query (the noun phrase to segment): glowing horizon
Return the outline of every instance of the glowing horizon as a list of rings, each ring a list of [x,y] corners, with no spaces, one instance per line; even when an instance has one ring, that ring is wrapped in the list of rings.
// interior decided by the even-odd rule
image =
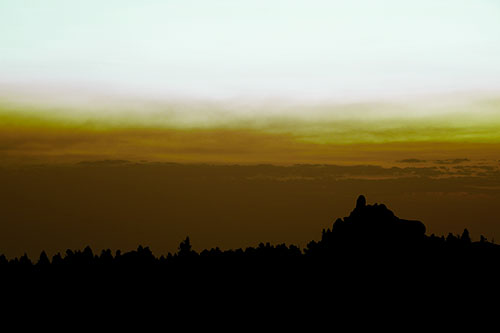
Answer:
[[[111,104],[91,108],[47,105],[43,108],[40,103],[0,103],[0,138],[2,163],[76,162],[104,159],[124,159],[136,161],[215,163],[272,163],[276,164],[317,163],[394,165],[396,160],[413,159],[448,159],[459,158],[485,159],[496,165],[500,146],[500,99],[490,98],[455,102],[403,104],[369,104],[295,105],[276,105],[252,106],[209,103],[181,103],[173,104],[143,103],[118,106]]]
[[[500,6],[493,1],[398,1],[392,0],[362,1],[252,1],[234,0],[200,1],[89,1],[78,3],[56,0],[44,2],[6,0],[0,4],[0,163],[61,162],[107,158],[158,161],[227,163],[373,163],[387,166],[397,160],[463,158],[487,159],[493,164],[500,141]]]

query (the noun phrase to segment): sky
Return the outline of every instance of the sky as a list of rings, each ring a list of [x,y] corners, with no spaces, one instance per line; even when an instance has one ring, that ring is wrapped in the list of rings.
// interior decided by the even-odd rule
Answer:
[[[432,94],[498,92],[500,85],[500,2],[493,0],[430,0],[414,1],[378,0],[374,1],[230,0],[142,1],[122,0],[118,1],[4,0],[0,5],[0,82],[5,90],[37,91],[44,89],[61,94],[122,95],[146,98],[219,99],[327,101],[365,101]]]
[[[5,0],[0,5],[0,119],[3,123],[4,161],[39,160],[71,160],[107,157],[140,160],[258,163],[333,162],[366,160],[366,149],[351,157],[324,152],[335,145],[374,144],[374,151],[384,150],[394,144],[399,145],[392,160],[415,157],[408,145],[438,143],[446,146],[443,158],[449,158],[464,143],[483,145],[472,154],[490,159],[499,142],[500,112],[500,3],[491,0],[469,1],[298,1],[194,1],[19,1]],[[417,157],[424,159],[436,152],[417,148]],[[262,154],[245,154],[249,146],[263,147]],[[299,146],[300,153],[282,156],[289,146]],[[111,147],[107,142],[112,137],[124,144]],[[223,140],[227,135],[238,139]]]
[[[357,195],[363,193],[400,211],[402,218],[423,219],[431,232],[461,231],[467,225],[473,233],[500,238],[496,209],[500,204],[500,4],[498,0],[353,0],[349,1],[293,0],[162,0],[84,0],[1,0],[0,5],[0,171],[0,197],[8,209],[0,226],[0,239],[6,253],[22,253],[22,248],[62,250],[64,246],[107,245],[133,248],[135,243],[152,241],[161,250],[171,250],[188,232],[203,246],[236,246],[261,240],[302,242],[335,218],[347,214]],[[217,194],[208,199],[199,193],[218,187]],[[192,204],[203,208],[197,214],[188,213]],[[224,207],[230,201],[234,208],[218,211],[211,206]],[[277,169],[265,169],[261,165],[274,165]]]

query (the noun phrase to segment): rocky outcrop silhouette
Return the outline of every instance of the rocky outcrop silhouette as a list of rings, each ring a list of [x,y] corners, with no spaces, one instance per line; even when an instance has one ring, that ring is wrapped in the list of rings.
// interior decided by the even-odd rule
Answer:
[[[140,274],[145,276],[149,274],[165,274],[169,276],[182,275],[187,272],[218,272],[222,275],[230,271],[244,270],[246,272],[307,272],[311,265],[317,265],[328,271],[337,271],[342,267],[352,267],[351,263],[360,267],[378,267],[382,264],[391,264],[393,268],[404,265],[432,270],[443,267],[450,270],[471,265],[482,265],[486,267],[500,258],[500,246],[488,241],[482,235],[479,241],[473,241],[467,229],[460,235],[449,234],[445,236],[426,235],[426,227],[421,221],[401,219],[383,204],[367,204],[366,196],[360,195],[357,200],[355,207],[348,216],[336,220],[330,229],[324,229],[320,241],[311,240],[303,250],[294,245],[261,243],[256,247],[222,250],[218,248],[206,249],[199,252],[193,250],[189,237],[180,243],[178,252],[159,257],[155,257],[149,247],[140,246],[135,250],[123,253],[119,249],[114,256],[110,249],[102,250],[101,254],[94,253],[89,246],[82,250],[67,250],[65,255],[58,253],[50,259],[43,251],[38,261],[31,261],[26,255],[8,260],[4,255],[0,255],[0,274],[12,272],[25,275],[29,273],[54,274],[73,272],[78,276],[83,273],[110,272],[118,276]]]
[[[29,259],[27,255],[8,260],[4,255],[0,255],[0,276],[3,282],[2,296],[5,304],[17,304],[6,302],[5,294],[10,290],[23,305],[36,304],[37,312],[50,301],[73,312],[80,307],[84,308],[78,323],[94,318],[95,309],[117,322],[123,317],[122,308],[132,309],[137,317],[137,309],[168,304],[190,319],[205,318],[195,311],[205,312],[212,308],[218,313],[209,318],[224,318],[229,314],[224,305],[242,313],[247,307],[254,320],[253,310],[274,316],[281,311],[287,314],[281,318],[295,318],[289,307],[298,310],[297,318],[304,315],[304,310],[321,305],[327,316],[325,322],[334,324],[343,314],[337,309],[342,309],[373,326],[372,316],[379,309],[381,318],[395,319],[397,313],[390,306],[418,316],[418,320],[422,320],[421,312],[434,304],[440,309],[433,311],[439,315],[447,304],[469,305],[491,304],[500,280],[500,246],[481,237],[479,241],[473,241],[467,229],[460,235],[449,234],[445,236],[425,235],[426,227],[420,222],[399,218],[383,204],[367,204],[365,196],[360,196],[353,211],[342,219],[337,219],[330,229],[323,231],[320,241],[311,241],[303,250],[294,245],[262,243],[255,247],[223,250],[216,248],[195,251],[188,236],[180,243],[177,253],[156,257],[149,247],[138,246],[136,250],[125,252],[103,249],[100,254],[87,247],[82,250],[67,250],[65,254],[57,253],[50,259],[44,251],[36,262]],[[169,308],[161,309],[161,319],[168,324],[173,312]],[[152,311],[144,322],[154,316]],[[23,307],[11,306],[17,311]],[[116,315],[110,315],[114,310],[118,310]],[[58,314],[49,318],[60,318]],[[478,295],[485,300],[478,301]]]
[[[371,250],[378,249],[398,247],[413,247],[423,242],[425,238],[426,227],[421,221],[402,219],[398,217],[389,209],[383,204],[378,204],[368,205],[365,196],[361,195],[357,199],[355,209],[347,217],[337,219],[334,223],[331,229],[323,230],[321,241],[319,243],[311,242],[308,246],[311,248],[318,247],[326,249],[353,248],[357,250],[362,250],[368,248]]]
[[[367,241],[371,239],[388,241],[396,239],[406,241],[422,239],[426,231],[426,227],[422,222],[415,220],[408,220],[399,218],[389,209],[383,204],[366,205],[366,197],[362,195],[358,197],[356,206],[349,216],[344,218],[343,220],[339,219],[335,222],[332,228],[332,232],[338,232],[344,237],[360,237]]]

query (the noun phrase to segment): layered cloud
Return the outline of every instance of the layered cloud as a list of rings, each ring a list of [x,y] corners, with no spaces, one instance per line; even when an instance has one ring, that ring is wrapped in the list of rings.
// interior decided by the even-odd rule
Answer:
[[[472,159],[498,159],[497,150],[500,145],[500,104],[495,97],[458,103],[436,105],[423,103],[351,104],[290,105],[285,104],[251,105],[247,104],[178,102],[174,103],[131,103],[125,106],[110,105],[98,107],[90,104],[87,108],[64,105],[28,104],[5,102],[0,109],[0,156],[3,161],[30,160],[57,162],[100,159],[115,159],[186,162],[243,163],[392,163],[396,161],[403,163],[426,162],[439,165],[459,164]]]

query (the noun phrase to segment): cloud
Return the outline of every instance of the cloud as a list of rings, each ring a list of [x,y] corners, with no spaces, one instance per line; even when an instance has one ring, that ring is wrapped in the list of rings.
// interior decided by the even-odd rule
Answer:
[[[414,158],[409,158],[411,159],[405,159],[396,161],[396,162],[403,163],[424,163],[428,161],[419,159]]]
[[[107,166],[122,165],[131,163],[130,161],[124,160],[100,160],[96,161],[84,161],[78,162],[79,165],[96,166]]]
[[[466,158],[457,158],[453,159],[437,160],[435,160],[434,163],[439,164],[450,164],[448,165],[458,164],[466,162],[469,162],[470,160]]]
[[[370,111],[369,105],[334,106],[330,109],[323,105],[310,113],[304,113],[304,106],[297,106],[287,115],[288,109],[273,113],[278,108],[274,105],[269,116],[254,111],[248,106],[244,107],[239,114],[227,109],[218,110],[216,105],[201,106],[196,104],[183,107],[177,106],[163,110],[161,106],[141,112],[110,111],[90,112],[57,109],[17,108],[11,105],[0,108],[0,163],[51,163],[105,160],[114,160],[207,163],[335,164],[393,166],[394,162],[415,164],[427,161],[442,165],[454,165],[495,155],[500,148],[500,141],[496,141],[497,129],[493,120],[491,127],[470,127],[458,126],[462,121],[460,117],[450,129],[446,122],[431,119],[402,119],[384,116],[377,117],[377,108]],[[339,110],[348,111],[355,116],[339,116]],[[461,140],[462,135],[472,139],[468,141]],[[420,158],[407,158],[414,154]],[[457,154],[469,158],[456,158]]]

